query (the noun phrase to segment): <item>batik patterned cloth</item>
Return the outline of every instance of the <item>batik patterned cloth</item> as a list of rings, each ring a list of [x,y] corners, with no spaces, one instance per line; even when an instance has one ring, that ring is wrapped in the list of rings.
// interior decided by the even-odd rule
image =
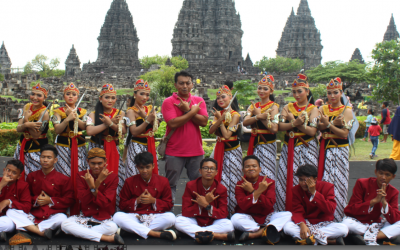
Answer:
[[[286,195],[287,169],[288,147],[285,143],[282,148],[282,150],[278,168],[275,179],[276,183],[276,202],[274,206],[274,210],[279,212],[286,211]],[[309,148],[305,145],[300,145],[294,148],[294,152],[293,173],[296,173],[297,169],[301,166],[306,164],[310,164],[316,167],[318,166],[318,145],[316,140],[312,140],[308,142]],[[293,182],[293,186],[299,185],[298,177],[294,176]]]
[[[325,156],[325,164],[323,177],[322,181],[328,182],[334,184],[335,188],[335,195],[337,206],[334,214],[335,222],[342,222],[344,215],[344,209],[347,205],[348,184],[349,178],[349,147],[328,148],[326,151]]]
[[[58,150],[58,160],[56,164],[54,166],[56,170],[57,171],[69,177],[71,177],[71,148],[62,146],[56,145],[56,149]],[[78,147],[78,171],[76,172],[80,172],[88,169],[87,156],[87,151],[85,146],[81,147]]]
[[[374,223],[370,224],[366,223],[362,223],[358,220],[352,217],[346,216],[345,215],[344,219],[350,219],[358,223],[362,224],[368,228],[365,233],[364,235],[364,239],[366,243],[366,245],[379,245],[377,242],[377,236],[380,230],[382,229],[386,222],[386,218],[383,218],[381,222],[379,223]]]
[[[116,204],[116,208],[118,212],[119,210],[120,192],[123,186],[126,179],[126,172],[122,159],[121,154],[119,158],[118,175],[119,179],[117,191]],[[89,151],[93,148],[99,148],[104,149],[103,145],[101,145],[91,142],[89,142]]]
[[[34,172],[41,169],[40,158],[40,152],[34,152],[30,153],[25,153],[24,172],[25,170],[25,181],[29,173]],[[14,159],[19,159],[20,155],[20,151],[21,147],[20,144],[17,144],[16,150],[14,154]]]
[[[229,217],[234,213],[237,203],[235,196],[235,189],[238,181],[243,179],[241,178],[242,174],[242,150],[240,146],[238,148],[230,151],[226,151],[224,154],[222,177],[221,184],[227,188],[228,198],[228,209]]]
[[[148,150],[147,146],[139,143],[134,142],[130,141],[132,142],[129,142],[127,154],[126,165],[126,178],[139,174],[139,171],[138,171],[134,162],[134,159],[137,154],[144,152],[148,152]]]
[[[276,164],[276,153],[277,151],[276,142],[269,144],[258,144],[254,150],[254,155],[258,157],[260,160],[261,164],[261,174],[259,175],[266,176],[271,180],[275,180]]]

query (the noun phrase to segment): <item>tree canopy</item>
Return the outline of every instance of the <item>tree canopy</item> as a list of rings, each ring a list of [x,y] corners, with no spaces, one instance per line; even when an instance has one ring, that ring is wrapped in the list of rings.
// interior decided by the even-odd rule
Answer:
[[[343,87],[343,89],[350,87],[354,84],[368,82],[369,77],[368,76],[367,65],[358,62],[358,59],[350,62],[330,61],[311,69],[306,71],[310,83],[322,83],[326,84],[332,79],[339,77],[341,78],[343,83],[347,83]]]
[[[252,97],[255,93],[255,89],[257,88],[257,83],[252,83],[251,80],[241,80],[234,82],[234,92],[238,91],[238,93],[236,97],[238,101],[239,105],[243,105],[244,106],[249,105],[252,103],[250,101]]]
[[[276,58],[269,58],[265,56],[261,59],[261,60],[256,62],[253,66],[257,67],[262,70],[269,72],[284,73],[284,72],[288,73],[300,71],[303,68],[304,64],[303,60],[299,59],[295,59],[277,56]]]
[[[161,66],[158,70],[148,72],[140,77],[151,85],[153,92],[152,95],[154,95],[153,93],[158,93],[159,96],[163,97],[167,97],[172,95],[175,90],[174,83],[174,79],[175,73],[188,68],[188,61],[180,56],[178,57],[172,57],[171,60],[172,66],[164,65],[169,57],[165,56],[165,61],[163,61],[159,58],[164,58],[157,55],[153,57],[146,57],[145,61],[147,64],[151,62],[160,62]]]
[[[140,59],[139,60],[141,64],[141,66],[145,69],[149,69],[151,65],[156,64],[161,65],[165,65],[167,60],[168,60],[169,56],[164,56],[154,55],[156,56],[148,57],[150,56],[145,56]],[[180,56],[176,57],[173,57],[170,59],[173,66],[180,69],[187,69],[189,65],[188,64],[187,60],[183,58]]]
[[[46,62],[49,60],[47,56],[40,54],[37,55],[37,56],[25,65],[24,70],[24,74],[29,74],[35,72],[37,72],[42,77],[57,76],[61,76],[64,74],[60,75],[62,70],[56,69],[59,65],[60,63],[60,59],[58,58],[51,59],[49,63]]]
[[[372,94],[374,100],[391,101],[400,103],[400,84],[399,80],[400,72],[400,40],[392,40],[376,44],[375,48],[372,52],[372,57],[375,61],[372,68],[370,73],[371,83],[374,86]]]
[[[0,74],[0,81],[4,81],[4,75],[2,74]]]

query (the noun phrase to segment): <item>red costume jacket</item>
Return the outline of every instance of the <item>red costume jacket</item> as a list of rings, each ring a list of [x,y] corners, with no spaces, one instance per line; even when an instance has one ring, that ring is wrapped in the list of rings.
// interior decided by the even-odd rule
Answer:
[[[312,224],[317,224],[321,222],[328,221],[333,221],[334,217],[334,213],[336,208],[336,203],[334,189],[334,185],[328,182],[318,181],[316,184],[316,191],[314,197],[312,201],[310,201],[311,195],[309,191],[304,191],[299,184],[292,188],[293,196],[292,219],[295,224],[302,222],[306,223],[305,222],[306,218]]]
[[[29,213],[31,208],[31,199],[29,190],[29,186],[27,182],[17,180],[16,182],[8,186],[8,185],[2,188],[0,195],[0,202],[7,199],[11,200],[12,204],[11,203],[11,208],[19,210],[23,210],[25,213]],[[0,212],[0,216],[4,216],[9,208],[9,206],[8,206],[4,208],[2,212]],[[2,179],[2,177],[0,177],[0,182]],[[25,178],[22,175],[21,178]]]
[[[127,179],[120,193],[120,201],[119,206],[122,211],[130,213],[145,214],[154,214],[163,213],[171,210],[173,205],[172,200],[172,195],[171,190],[168,179],[162,176],[157,175],[153,174],[149,182],[147,184],[139,174]],[[143,193],[147,190],[156,200],[155,206],[156,210],[154,208],[153,204],[137,204],[135,211],[135,207],[136,199]]]
[[[267,190],[262,193],[259,197],[256,204],[253,204],[253,194],[246,191],[243,188],[236,186],[235,190],[235,194],[237,202],[236,213],[242,213],[251,215],[255,221],[259,224],[264,224],[267,216],[274,211],[273,207],[276,201],[275,190],[275,181],[267,178],[266,180],[268,183],[272,183]],[[264,176],[259,176],[257,181],[253,186],[254,189],[257,190],[259,186],[259,183],[263,181]],[[237,185],[241,185],[244,181],[242,180],[237,183]]]
[[[80,202],[80,209],[85,217],[92,217],[100,221],[108,219],[112,217],[115,212],[116,192],[118,185],[118,178],[117,174],[112,173],[101,183],[98,189],[98,192],[96,197],[93,195],[85,179],[81,178],[88,172],[86,171],[82,171],[78,173],[76,178],[77,182],[77,196]],[[93,177],[95,181],[98,179]],[[92,174],[91,170],[88,171]]]
[[[382,204],[380,203],[375,204],[372,211],[369,214],[370,205],[370,201],[376,197],[376,193],[379,188],[377,182],[377,178],[371,177],[373,178],[362,178],[357,180],[355,185],[353,191],[351,198],[347,206],[344,211],[347,216],[352,217],[358,220],[363,223],[369,223],[367,224],[377,223],[381,222],[381,214]],[[389,184],[386,189],[387,197],[386,195],[386,200],[388,204],[388,213],[384,215],[384,216],[390,224],[400,221],[400,213],[398,205],[398,200],[399,192],[396,188]]]
[[[200,177],[195,180],[188,182],[186,186],[184,194],[182,198],[182,215],[186,217],[195,217],[199,226],[203,227],[208,226],[213,224],[214,220],[226,218],[228,216],[227,199],[227,190],[225,186],[224,186],[215,179],[214,182],[208,190],[205,190],[202,183],[202,177]],[[210,203],[212,207],[212,215],[210,216],[208,211],[204,208],[201,209],[201,212],[198,204],[191,200],[196,200],[197,195],[192,192],[197,192],[199,195],[204,196],[208,193],[215,189],[214,194],[215,197],[219,195],[217,199]]]
[[[27,178],[27,183],[28,181],[31,196],[31,200],[32,204],[31,214],[35,216],[35,223],[39,223],[44,220],[48,219],[51,215],[59,213],[65,213],[70,206],[74,204],[74,196],[72,183],[70,182],[70,178],[60,173],[54,169],[47,175],[45,175],[42,170],[40,170],[30,173]],[[52,206],[51,204],[43,206],[35,206],[38,197],[43,190],[50,197],[54,204]]]

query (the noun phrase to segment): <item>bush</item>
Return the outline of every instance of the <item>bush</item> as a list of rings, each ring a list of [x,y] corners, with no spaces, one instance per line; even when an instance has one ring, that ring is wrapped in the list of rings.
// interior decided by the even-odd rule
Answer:
[[[165,135],[166,131],[166,129],[167,123],[164,121],[159,124],[159,128],[155,134],[155,138],[161,138]],[[201,134],[203,139],[214,138],[216,138],[217,137],[213,134],[209,134],[209,127],[207,126],[205,127],[200,127]]]

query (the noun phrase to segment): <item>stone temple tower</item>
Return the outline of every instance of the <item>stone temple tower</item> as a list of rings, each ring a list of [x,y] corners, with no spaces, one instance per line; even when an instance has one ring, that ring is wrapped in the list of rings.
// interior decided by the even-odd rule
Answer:
[[[0,48],[0,73],[3,74],[7,74],[11,73],[11,66],[12,64],[10,59],[8,55],[8,53],[5,47],[4,42],[3,42],[1,47]]]
[[[128,73],[134,71],[138,71],[140,68],[140,63],[138,57],[138,43],[139,41],[136,29],[133,23],[133,18],[129,10],[126,0],[113,0],[105,18],[105,20],[100,32],[98,39],[99,44],[97,61],[93,63],[84,64],[83,71],[89,73],[119,73]]]
[[[388,41],[395,40],[399,38],[399,34],[396,27],[394,20],[393,14],[392,14],[389,25],[388,25],[386,33],[385,33],[383,41]]]
[[[81,72],[81,68],[80,67],[81,63],[74,47],[74,45],[72,45],[72,47],[68,56],[65,62],[65,76],[75,76],[75,75],[80,73]]]
[[[316,27],[314,19],[311,15],[311,12],[307,0],[301,0],[300,4],[297,10],[297,16],[294,12],[293,8],[284,28],[278,47],[276,51],[277,55],[283,57],[287,57],[295,59],[298,58],[304,60],[304,68],[307,69],[318,66],[321,62],[322,58],[321,54],[323,47],[321,43],[320,32]]]
[[[351,61],[358,60],[360,64],[361,63],[363,64],[365,63],[363,59],[362,55],[359,49],[360,48],[356,48],[350,60]]]
[[[242,41],[243,32],[241,28],[240,14],[236,12],[235,2],[231,0],[184,0],[178,19],[174,28],[172,43],[173,48],[172,52],[172,56],[183,56],[189,63],[189,69],[192,73],[193,71],[202,72],[237,72],[238,66],[245,68],[248,73],[255,69],[252,64],[251,67],[243,65],[245,61],[242,56]]]

